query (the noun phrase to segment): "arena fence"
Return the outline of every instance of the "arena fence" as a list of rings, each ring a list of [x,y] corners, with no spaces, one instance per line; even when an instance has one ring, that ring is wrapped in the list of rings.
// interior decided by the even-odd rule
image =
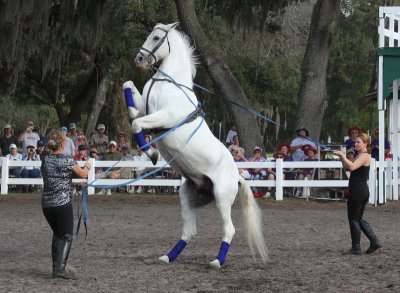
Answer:
[[[285,191],[291,193],[296,188],[302,188],[303,194],[310,195],[310,189],[325,189],[342,192],[348,184],[348,179],[339,161],[314,161],[292,162],[284,162],[281,158],[275,161],[261,162],[237,162],[238,168],[271,168],[275,169],[276,176],[276,180],[248,180],[249,184],[254,188],[273,188],[275,192],[275,196],[276,200],[283,200]],[[134,170],[138,167],[155,168],[164,166],[161,176],[155,176],[134,182],[131,182],[127,185],[136,186],[148,186],[179,187],[182,183],[184,179],[178,178],[174,178],[172,170],[169,166],[165,166],[165,162],[160,162],[154,167],[151,162],[125,161],[98,161],[91,159],[92,168],[89,172],[88,179],[72,179],[76,183],[80,182],[89,183],[100,186],[125,184],[133,179],[99,179],[95,180],[95,168],[103,167],[103,169],[125,167]],[[9,169],[16,167],[40,167],[41,161],[12,161],[5,157],[1,157],[1,194],[4,195],[8,194],[10,186],[23,185],[43,185],[43,178],[15,178],[9,177]],[[384,162],[385,170],[385,200],[398,200],[398,194],[393,194],[392,177],[392,168],[393,162],[389,159]],[[303,169],[308,168],[314,169],[314,176],[313,180],[284,180],[284,175],[287,170]],[[376,205],[377,203],[377,165],[374,159],[372,160],[369,179],[370,199],[370,203]],[[88,194],[91,195],[95,193],[95,187],[88,187]],[[82,166],[86,163],[79,160],[78,164]]]

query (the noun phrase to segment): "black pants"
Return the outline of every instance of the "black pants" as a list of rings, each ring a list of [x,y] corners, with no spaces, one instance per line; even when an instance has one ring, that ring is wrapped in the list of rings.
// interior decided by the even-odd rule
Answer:
[[[348,218],[350,229],[352,241],[352,245],[359,245],[360,243],[361,230],[360,227],[360,221],[362,218],[364,213],[365,207],[368,201],[369,197],[369,189],[367,183],[362,181],[358,182],[352,182],[349,186],[350,191],[350,195],[347,204]]]
[[[53,232],[56,237],[61,238],[68,234],[73,235],[73,212],[72,205],[70,202],[69,204],[62,206],[57,207],[43,208],[43,213]]]

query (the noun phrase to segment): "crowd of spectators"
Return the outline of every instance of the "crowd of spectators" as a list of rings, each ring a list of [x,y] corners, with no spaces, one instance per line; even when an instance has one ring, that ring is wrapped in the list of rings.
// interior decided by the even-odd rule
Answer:
[[[136,152],[132,152],[131,145],[127,140],[125,131],[119,131],[114,141],[110,140],[107,134],[105,125],[101,123],[97,125],[97,131],[93,131],[90,135],[90,139],[86,137],[82,129],[77,128],[76,123],[70,123],[68,128],[65,126],[60,127],[60,130],[66,133],[66,144],[64,150],[64,154],[70,156],[72,160],[81,161],[85,161],[89,159],[115,161],[123,160],[142,161],[151,161],[141,150],[136,147]],[[14,134],[12,124],[5,124],[4,130],[0,138],[0,156],[6,156],[9,160],[20,161],[24,160],[29,161],[40,161],[49,154],[46,145],[47,144],[46,137],[41,135],[34,125],[33,121],[28,121],[23,132],[17,136]],[[97,178],[128,179],[132,179],[143,175],[151,169],[142,167],[132,168],[125,167],[123,168],[102,168],[96,167],[95,170]],[[40,168],[27,166],[21,168],[13,166],[9,168],[9,177],[18,178],[37,178],[41,177]],[[141,187],[128,186],[114,189],[118,192],[141,193],[151,190],[147,188]],[[32,192],[35,186],[29,185],[18,189],[18,191],[25,192]],[[110,195],[112,189],[101,189],[97,194],[103,194]],[[75,189],[78,193],[81,187],[81,184],[75,184]],[[152,136],[146,135],[146,140],[150,141]],[[153,143],[152,147],[157,147]],[[161,156],[158,157],[162,160]]]

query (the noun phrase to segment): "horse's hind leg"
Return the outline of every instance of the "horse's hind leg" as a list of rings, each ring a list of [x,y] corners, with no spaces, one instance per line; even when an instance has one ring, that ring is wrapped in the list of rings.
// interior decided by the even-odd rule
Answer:
[[[235,196],[237,192],[233,190],[230,192],[225,191],[220,193],[215,193],[216,204],[220,212],[222,222],[223,230],[223,236],[222,241],[218,255],[217,254],[216,259],[210,262],[210,267],[218,269],[223,265],[230,246],[231,241],[235,233],[235,229],[231,217],[231,207],[234,201]]]
[[[179,190],[183,223],[183,227],[181,239],[177,243],[170,252],[166,255],[161,256],[159,259],[167,263],[174,261],[183,250],[187,244],[191,237],[193,237],[197,233],[196,224],[196,207],[192,204],[192,200],[195,198],[197,193],[193,185],[193,183],[186,179],[185,181]]]

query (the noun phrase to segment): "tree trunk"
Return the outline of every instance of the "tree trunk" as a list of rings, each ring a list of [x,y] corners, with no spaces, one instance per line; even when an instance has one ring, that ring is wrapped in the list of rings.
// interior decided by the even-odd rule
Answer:
[[[314,7],[312,17],[309,36],[301,70],[301,83],[298,96],[298,106],[297,127],[306,127],[310,132],[310,138],[318,141],[320,137],[321,126],[324,113],[327,106],[326,79],[328,62],[335,23],[339,14],[340,4],[340,0],[318,0]]]
[[[245,106],[249,107],[246,95],[238,82],[222,58],[220,53],[214,48],[211,42],[205,34],[200,24],[196,14],[193,0],[175,0],[177,8],[179,20],[185,32],[194,40],[197,50],[200,54],[202,62],[216,87],[221,95],[227,97],[232,100]],[[231,111],[234,121],[237,130],[240,138],[240,144],[246,149],[246,156],[250,155],[255,145],[263,147],[262,140],[257,122],[254,116],[242,109],[228,102],[226,107]]]
[[[90,113],[89,114],[86,122],[85,129],[85,134],[89,139],[91,131],[95,130],[97,128],[95,128],[98,118],[106,100],[106,95],[109,88],[112,83],[112,81],[110,77],[110,71],[108,71],[103,77],[99,83],[95,98],[94,98]]]

